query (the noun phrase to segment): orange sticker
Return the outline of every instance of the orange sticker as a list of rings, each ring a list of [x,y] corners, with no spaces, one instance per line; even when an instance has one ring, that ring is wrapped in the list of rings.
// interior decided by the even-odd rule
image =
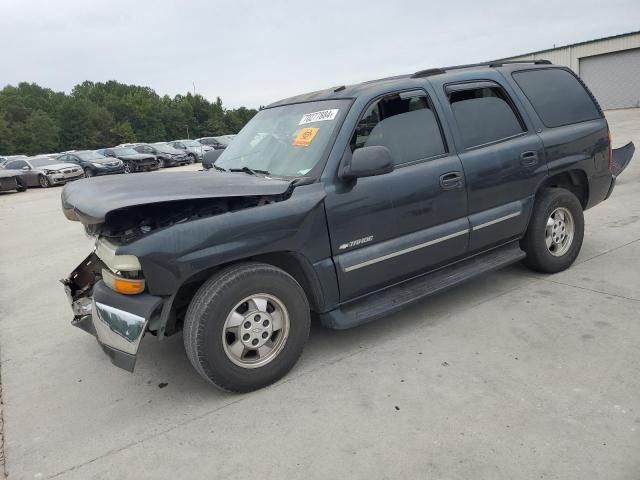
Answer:
[[[319,130],[319,128],[315,127],[305,128],[301,129],[293,143],[294,146],[305,146],[303,147],[309,146],[315,137]]]

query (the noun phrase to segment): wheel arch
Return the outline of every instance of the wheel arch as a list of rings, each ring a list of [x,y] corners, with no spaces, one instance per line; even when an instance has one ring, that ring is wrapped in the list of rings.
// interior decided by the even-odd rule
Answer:
[[[163,336],[174,333],[183,320],[186,309],[197,291],[212,275],[226,267],[236,264],[248,262],[255,262],[267,264],[281,269],[293,277],[301,286],[307,298],[311,310],[317,312],[321,311],[325,301],[321,284],[312,265],[304,256],[292,251],[277,251],[248,257],[210,267],[202,270],[185,279],[175,293],[166,300],[157,324],[151,328]]]
[[[543,182],[538,187],[536,194],[538,194],[542,189],[549,188],[564,188],[572,192],[578,199],[584,211],[587,207],[589,199],[589,183],[587,175],[583,170],[577,169],[574,169],[556,173],[545,178]]]

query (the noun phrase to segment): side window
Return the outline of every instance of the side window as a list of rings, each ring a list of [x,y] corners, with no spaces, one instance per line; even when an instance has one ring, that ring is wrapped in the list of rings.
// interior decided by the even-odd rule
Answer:
[[[25,166],[27,166],[27,163],[23,161],[19,160],[15,161],[13,161],[8,163],[5,167],[7,169],[21,169]]]
[[[443,140],[441,130],[436,115],[428,98],[424,92],[413,91],[388,95],[370,105],[363,114],[357,126],[350,145],[352,152],[359,148],[370,146],[384,146],[388,148],[396,165],[407,163],[443,154],[447,151]]]
[[[450,91],[448,95],[452,110],[466,148],[471,148],[505,139],[519,134],[525,131],[524,127],[513,109],[504,90],[496,85]]]
[[[543,123],[546,127],[554,127],[601,118],[601,113],[591,97],[583,86],[573,74],[565,70],[556,68],[546,68],[512,73],[513,78],[529,100]]]

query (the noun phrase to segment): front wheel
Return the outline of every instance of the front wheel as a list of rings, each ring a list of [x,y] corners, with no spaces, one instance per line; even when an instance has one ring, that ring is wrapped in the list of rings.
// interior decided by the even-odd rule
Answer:
[[[521,245],[527,256],[524,262],[527,266],[534,270],[546,273],[555,273],[567,269],[576,259],[580,251],[584,235],[584,221],[582,205],[574,194],[567,190],[560,188],[543,189],[535,201],[534,210],[527,231]]]
[[[164,159],[160,158],[158,160],[158,169],[163,168],[165,168],[165,164]]]
[[[267,264],[250,263],[234,265],[216,274],[197,291],[188,308],[184,324],[184,342],[187,355],[191,363],[202,377],[221,389],[236,392],[247,392],[264,387],[282,378],[294,365],[301,354],[309,334],[310,324],[309,306],[304,291],[295,279],[282,270]]]
[[[51,184],[47,176],[43,175],[40,175],[39,178],[39,185],[43,188],[48,188]]]
[[[89,178],[95,176],[95,173],[90,168],[86,168],[84,171],[84,174],[86,178]]]
[[[132,172],[132,168],[130,162],[126,161],[124,163],[124,173],[128,174]]]

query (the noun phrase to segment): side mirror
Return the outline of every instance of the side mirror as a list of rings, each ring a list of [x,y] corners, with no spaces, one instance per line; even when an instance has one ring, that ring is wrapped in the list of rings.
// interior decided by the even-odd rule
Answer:
[[[391,153],[387,147],[381,146],[369,146],[360,148],[354,151],[352,155],[351,162],[344,166],[340,175],[341,178],[346,179],[375,176],[392,172],[394,169],[394,165]]]
[[[26,171],[30,170],[30,167],[28,166],[24,166],[23,165],[22,170]]]

